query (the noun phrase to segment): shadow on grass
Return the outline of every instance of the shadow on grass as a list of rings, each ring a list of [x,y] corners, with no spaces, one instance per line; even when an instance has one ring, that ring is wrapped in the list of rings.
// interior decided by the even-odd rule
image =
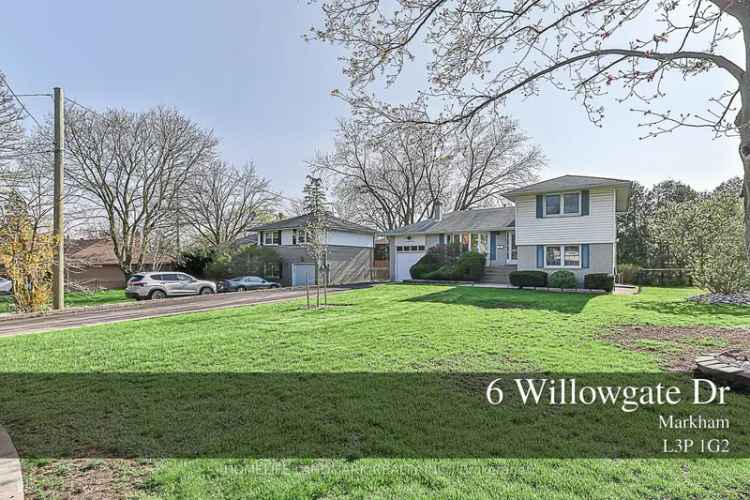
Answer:
[[[588,294],[547,292],[526,290],[456,287],[447,290],[406,299],[405,302],[431,302],[458,305],[466,305],[489,309],[524,309],[543,310],[569,314],[579,314],[594,296]]]
[[[664,457],[663,439],[685,438],[685,429],[662,429],[653,424],[662,410],[684,419],[696,411],[689,397],[693,384],[689,374],[639,373],[545,373],[527,374],[484,372],[358,373],[133,373],[0,373],[0,419],[22,458],[343,458],[501,458]],[[700,408],[706,420],[724,417],[740,423],[750,410],[750,398],[729,393],[727,405],[712,404]],[[653,389],[658,384],[674,386],[685,398],[675,405],[642,399],[637,388]],[[725,429],[720,435],[733,443],[724,457],[750,457],[750,447],[741,425]],[[617,388],[607,403],[601,395],[595,404],[573,404],[571,394],[595,394],[596,388]],[[549,402],[550,391],[566,384],[569,403]],[[690,430],[690,439],[717,438],[715,430]],[[522,394],[533,385],[541,394],[539,402],[524,401]],[[502,400],[486,398],[489,387],[504,393]],[[682,452],[679,459],[701,456],[696,445],[693,456]]]
[[[739,317],[750,317],[750,307],[743,306],[702,304],[683,300],[678,301],[664,302],[654,302],[640,301],[629,304],[629,307],[637,310],[654,312],[663,314],[692,317],[704,317],[718,314]]]

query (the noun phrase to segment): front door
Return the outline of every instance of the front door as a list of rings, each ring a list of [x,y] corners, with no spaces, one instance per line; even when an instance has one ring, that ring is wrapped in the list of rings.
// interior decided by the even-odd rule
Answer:
[[[491,250],[490,260],[488,261],[490,266],[503,266],[506,264],[507,256],[507,239],[506,232],[502,231],[492,232],[490,240]]]

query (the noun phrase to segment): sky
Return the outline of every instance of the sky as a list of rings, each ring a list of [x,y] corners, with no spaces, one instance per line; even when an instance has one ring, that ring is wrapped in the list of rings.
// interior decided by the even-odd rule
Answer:
[[[17,94],[48,93],[54,85],[63,87],[66,96],[94,109],[113,107],[136,111],[159,105],[173,106],[221,139],[219,152],[225,160],[239,164],[254,161],[259,173],[271,180],[272,188],[292,197],[300,197],[307,170],[306,164],[317,152],[331,151],[337,118],[349,116],[346,104],[329,94],[332,89],[348,87],[337,58],[343,53],[339,47],[303,40],[302,35],[320,19],[319,7],[299,0],[177,0],[109,2],[25,0],[4,3],[0,33],[0,67]],[[645,132],[637,127],[638,116],[614,101],[614,96],[603,101],[608,110],[604,128],[597,128],[588,121],[581,105],[573,101],[568,93],[545,87],[539,97],[509,100],[507,110],[547,156],[547,167],[539,174],[545,178],[566,174],[582,174],[631,179],[649,185],[667,178],[680,179],[698,189],[711,189],[729,177],[742,174],[735,139],[714,139],[710,131],[684,129],[646,142],[638,139]],[[670,103],[693,103],[698,111],[705,108],[705,96],[717,94],[727,77],[712,74],[692,81],[671,80]],[[423,61],[418,63],[384,94],[389,101],[409,102],[424,85]],[[29,97],[23,100],[40,120],[50,112],[52,103],[49,98]],[[734,46],[732,55],[739,55],[742,46]]]

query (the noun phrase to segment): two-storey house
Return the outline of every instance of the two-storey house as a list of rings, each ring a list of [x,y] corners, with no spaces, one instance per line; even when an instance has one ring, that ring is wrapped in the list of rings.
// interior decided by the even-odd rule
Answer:
[[[374,251],[374,243],[377,232],[371,228],[357,224],[329,215],[326,221],[327,228],[325,235],[326,252],[324,258],[330,284],[339,284],[369,281],[372,279]],[[251,228],[257,235],[257,245],[274,248],[280,257],[281,263],[280,276],[276,278],[285,286],[302,286],[316,283],[315,264],[306,245],[306,228],[310,214],[300,216],[281,220]]]
[[[614,273],[616,262],[616,214],[627,209],[632,183],[626,180],[588,176],[566,175],[507,192],[504,196],[514,202],[515,206],[452,212],[443,216],[438,209],[433,218],[403,227],[389,232],[392,279],[399,281],[410,278],[409,269],[431,246],[439,243],[460,242],[466,249],[487,253],[488,281],[507,282],[509,272],[513,270],[542,270],[550,273],[562,269],[572,271],[581,284],[586,273]]]

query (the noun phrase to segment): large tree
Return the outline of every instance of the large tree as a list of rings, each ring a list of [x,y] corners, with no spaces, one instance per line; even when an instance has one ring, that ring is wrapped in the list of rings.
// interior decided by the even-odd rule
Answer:
[[[180,217],[196,232],[200,242],[212,249],[221,249],[243,235],[262,218],[267,217],[274,211],[278,203],[278,197],[270,191],[270,181],[257,174],[254,165],[250,163],[238,168],[220,160],[215,160],[196,169],[186,184],[175,208]]]
[[[452,206],[456,210],[465,210],[482,206],[495,205],[506,202],[501,193],[529,184],[536,179],[536,174],[543,164],[543,156],[539,148],[529,145],[527,136],[521,131],[516,121],[491,113],[484,113],[479,115],[465,127],[452,129],[450,144],[451,150],[451,167],[448,171],[451,181]]]
[[[193,122],[175,110],[161,107],[140,113],[111,109],[98,114],[72,107],[66,111],[66,146],[68,153],[66,165],[66,177],[68,188],[76,194],[78,204],[87,204],[91,210],[102,215],[122,272],[127,276],[140,268],[153,242],[154,235],[164,231],[171,223],[170,212],[176,205],[177,198],[191,174],[196,168],[212,159],[217,141],[211,132],[204,131]]]
[[[516,0],[510,3],[497,0],[397,0],[388,4],[379,0],[331,0],[322,2],[323,24],[312,30],[311,37],[343,45],[349,51],[343,58],[352,89],[344,95],[355,108],[374,110],[394,120],[394,107],[379,104],[364,87],[383,74],[388,82],[393,82],[424,44],[429,50],[428,83],[418,98],[443,98],[454,104],[450,112],[430,121],[459,123],[469,120],[484,109],[500,106],[509,95],[530,96],[539,92],[544,81],[573,93],[595,125],[602,122],[605,110],[597,98],[619,84],[618,102],[633,101],[633,109],[643,114],[642,125],[649,127],[647,137],[669,132],[680,126],[707,128],[717,136],[739,136],[738,149],[744,172],[745,239],[750,249],[750,79],[745,72],[750,53],[750,2],[731,0],[658,1],[654,0]],[[656,109],[654,103],[665,96],[668,86],[707,72],[721,72],[725,77],[712,80],[707,103],[694,99],[677,112]],[[728,54],[741,47],[744,57],[734,62]],[[702,80],[696,79],[696,98],[705,87]]]
[[[539,148],[532,146],[515,121],[505,117],[487,113],[474,120],[468,127],[459,128],[422,123],[377,123],[358,118],[339,121],[334,153],[319,156],[311,163],[312,169],[329,175],[337,200],[337,210],[346,217],[386,230],[415,222],[431,216],[437,201],[458,211],[504,203],[501,193],[531,182],[544,161]]]
[[[340,120],[334,152],[326,155],[319,155],[310,164],[313,170],[330,176],[336,197],[346,203],[340,203],[338,209],[345,205],[346,211],[342,215],[385,230],[416,222],[430,215],[436,202],[447,192],[449,181],[444,172],[449,164],[446,139],[439,127],[406,123],[373,124],[361,119],[356,118],[351,120]]]

